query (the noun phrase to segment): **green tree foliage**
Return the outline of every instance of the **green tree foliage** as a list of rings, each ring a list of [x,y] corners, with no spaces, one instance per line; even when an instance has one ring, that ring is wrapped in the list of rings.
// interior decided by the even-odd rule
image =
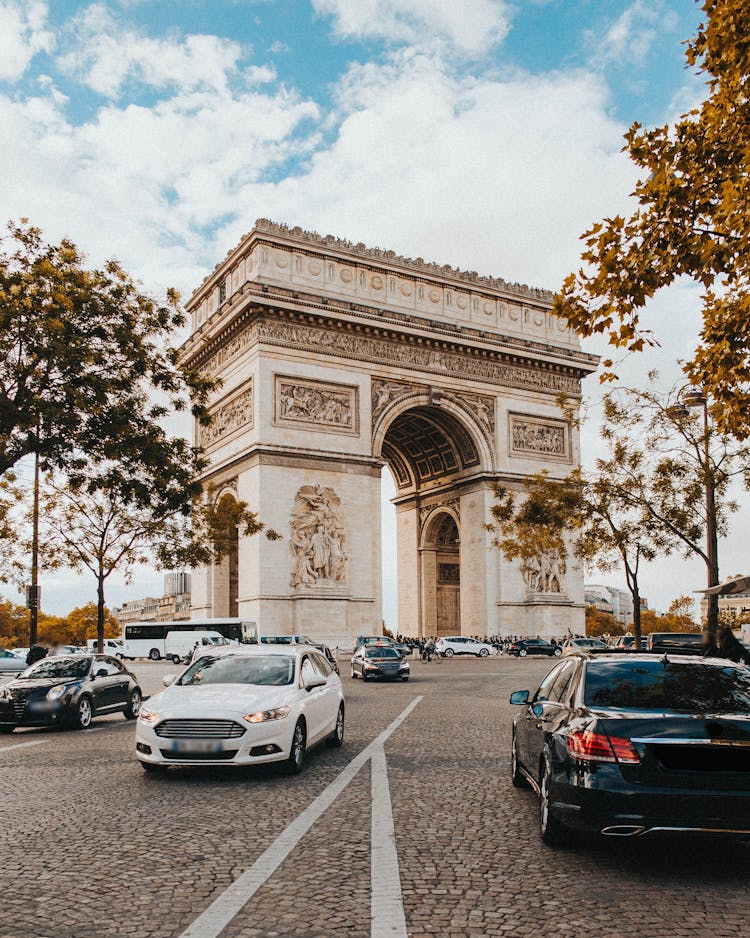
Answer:
[[[38,452],[45,468],[62,467],[72,472],[93,462],[113,460],[136,471],[145,463],[184,490],[188,502],[195,492],[188,485],[201,465],[187,441],[171,437],[162,426],[162,419],[170,410],[191,407],[195,416],[205,422],[207,396],[216,384],[198,373],[180,368],[176,349],[169,346],[170,336],[186,322],[175,292],[170,291],[162,304],[143,293],[116,261],[108,261],[102,269],[88,269],[75,245],[67,239],[56,245],[46,244],[38,228],[10,223],[0,254],[0,475],[29,453]]]
[[[616,620],[613,614],[600,610],[593,606],[587,605],[585,611],[585,634],[589,637],[599,637],[621,635],[625,634],[625,628],[622,623]]]
[[[750,6],[746,0],[703,0],[704,21],[686,47],[686,61],[707,78],[707,96],[702,105],[683,115],[676,123],[648,130],[635,123],[626,134],[626,150],[642,174],[633,194],[637,206],[628,219],[617,214],[596,224],[584,234],[583,267],[565,280],[555,311],[583,335],[605,333],[613,346],[638,351],[654,339],[640,324],[641,311],[656,292],[681,277],[693,278],[702,288],[703,325],[700,346],[686,367],[692,381],[710,392],[715,403],[714,416],[722,429],[743,437],[750,434],[750,42]]]

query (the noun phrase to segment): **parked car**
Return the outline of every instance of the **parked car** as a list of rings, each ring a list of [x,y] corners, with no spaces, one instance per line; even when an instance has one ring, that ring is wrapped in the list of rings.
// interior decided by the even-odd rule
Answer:
[[[124,658],[124,645],[122,639],[104,639],[103,646],[103,653],[119,658]],[[88,654],[97,654],[97,639],[88,639],[84,650]]]
[[[120,661],[109,656],[70,655],[45,658],[29,667],[17,678],[0,689],[0,732],[10,733],[18,726],[68,725],[80,729],[86,729],[97,715],[124,712],[126,719],[136,719],[141,705],[141,690],[135,678]]]
[[[20,658],[25,662],[26,661],[26,657],[30,649],[29,647],[15,647],[9,650]]]
[[[649,651],[665,653],[703,654],[702,634],[696,631],[691,633],[650,633],[647,638],[646,646]]]
[[[25,656],[23,659],[13,651],[2,648],[0,648],[0,672],[18,672],[23,671],[26,667]]]
[[[450,658],[455,655],[466,654],[484,658],[490,655],[494,650],[491,645],[468,637],[460,636],[440,637],[436,643],[436,651],[444,657]]]
[[[531,786],[539,794],[541,839],[550,846],[564,843],[577,831],[622,838],[644,836],[663,831],[750,834],[750,670],[723,660],[635,653],[627,655],[571,655],[551,669],[533,695],[526,690],[514,692],[510,702],[523,708],[512,724],[511,771],[515,787]]]
[[[519,657],[525,657],[529,655],[538,655],[560,657],[562,653],[562,648],[559,644],[553,645],[548,641],[541,639],[524,639],[513,642],[509,647],[508,654]]]
[[[364,645],[357,650],[351,659],[351,678],[361,678],[365,681],[371,678],[399,678],[406,682],[410,676],[410,667],[396,649],[385,645],[381,646]]]
[[[608,649],[607,643],[602,640],[593,638],[575,638],[566,640],[562,648],[562,654],[566,655],[578,652],[583,652],[600,649]]]
[[[50,648],[48,654],[49,657],[54,657],[76,655],[80,653],[79,648],[73,645],[58,645]]]
[[[314,646],[316,644],[313,640],[302,634],[294,634],[290,635],[272,635],[262,636],[260,640],[262,644],[302,644]]]
[[[203,630],[177,630],[168,632],[165,641],[165,657],[171,660],[177,665],[189,656],[193,656],[196,645],[200,651],[218,646],[231,644],[217,631],[201,629]]]
[[[635,643],[635,637],[631,635],[625,635],[619,637],[612,645],[613,648],[624,649],[633,648]]]
[[[403,657],[412,655],[413,651],[412,647],[403,643],[398,642],[391,637],[379,635],[381,636],[359,636],[356,641],[355,646],[355,652],[363,646],[370,646],[370,645],[391,647],[398,651]]]
[[[282,761],[293,774],[302,770],[307,749],[321,741],[337,747],[343,742],[345,707],[340,678],[317,649],[302,645],[261,645],[235,646],[202,655],[178,677],[167,675],[163,680],[167,689],[149,699],[148,706],[141,709],[136,731],[136,756],[146,771],[158,771],[173,765],[247,765]]]

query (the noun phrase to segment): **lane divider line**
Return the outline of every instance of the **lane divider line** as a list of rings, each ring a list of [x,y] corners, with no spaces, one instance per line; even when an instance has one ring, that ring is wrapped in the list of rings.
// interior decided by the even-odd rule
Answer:
[[[345,766],[341,772],[277,837],[252,865],[226,888],[182,934],[179,938],[216,938],[279,867],[313,825],[332,804],[377,750],[381,750],[388,739],[401,725],[424,697],[420,695],[414,699],[388,727]]]
[[[20,748],[39,745],[48,741],[48,738],[42,739],[18,743],[0,747],[0,752],[4,752]]]
[[[385,752],[381,746],[371,756],[371,938],[385,938],[389,936],[396,938],[408,938],[403,903],[398,856]]]

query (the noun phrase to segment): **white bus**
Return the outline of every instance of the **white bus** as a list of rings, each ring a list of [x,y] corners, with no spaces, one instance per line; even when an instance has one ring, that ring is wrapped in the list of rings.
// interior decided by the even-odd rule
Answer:
[[[205,619],[165,622],[143,622],[124,625],[122,656],[127,659],[146,657],[156,661],[164,658],[166,653],[165,644],[168,633],[178,631],[208,631],[217,632],[228,640],[246,644],[258,644],[258,639],[256,623],[242,620],[238,618],[212,619]]]

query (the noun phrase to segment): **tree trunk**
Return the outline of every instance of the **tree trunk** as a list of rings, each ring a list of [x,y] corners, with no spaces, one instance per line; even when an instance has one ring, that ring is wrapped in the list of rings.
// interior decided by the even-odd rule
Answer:
[[[100,575],[98,579],[97,592],[97,653],[102,655],[104,644],[105,603],[104,596],[104,578]]]
[[[634,645],[635,650],[641,650],[642,646],[641,627],[641,617],[640,596],[637,581],[633,586],[631,593],[633,601],[633,623]]]

